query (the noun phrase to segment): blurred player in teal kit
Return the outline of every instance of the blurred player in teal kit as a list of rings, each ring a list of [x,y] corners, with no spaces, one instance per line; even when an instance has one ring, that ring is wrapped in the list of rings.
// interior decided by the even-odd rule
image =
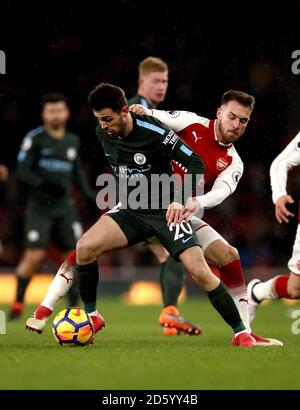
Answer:
[[[1,159],[0,168],[0,183],[5,182],[7,180],[9,173],[9,171],[7,167],[4,163],[3,164]],[[2,243],[0,238],[0,259],[3,254],[4,250],[3,249]]]
[[[164,101],[166,96],[168,85],[168,65],[164,61],[159,58],[150,56],[141,61],[138,67],[139,74],[138,83],[138,87],[137,94],[128,100],[128,105],[136,104],[140,104],[147,108],[157,108],[158,105]]]
[[[16,174],[18,178],[28,186],[28,200],[26,208],[24,227],[24,243],[25,251],[16,269],[17,281],[17,288],[15,300],[11,307],[10,318],[15,319],[20,316],[24,308],[24,298],[27,287],[33,275],[39,271],[47,253],[46,249],[51,238],[61,252],[61,259],[64,260],[76,244],[82,233],[82,228],[72,200],[71,191],[72,186],[76,185],[81,191],[87,200],[90,207],[94,206],[93,192],[83,171],[79,157],[80,146],[79,137],[66,129],[66,125],[70,116],[70,112],[66,98],[63,94],[51,93],[42,98],[42,114],[43,125],[28,132],[23,140],[18,156]],[[77,301],[77,291],[72,287],[69,293],[71,305],[75,305]]]
[[[181,332],[191,335],[198,335],[202,333],[202,329],[198,326],[188,322],[181,316],[178,307],[178,298],[184,283],[184,270],[182,264],[169,256],[168,252],[159,244],[155,238],[151,238],[147,242],[148,247],[156,257],[160,265],[160,282],[162,291],[164,308],[160,316],[159,321],[163,329],[165,335],[175,335]],[[138,69],[139,73],[138,86],[137,94],[128,100],[129,106],[133,104],[140,104],[147,108],[154,109],[165,100],[168,86],[168,66],[164,61],[157,57],[149,56],[140,62]],[[169,326],[171,322],[175,326]]]

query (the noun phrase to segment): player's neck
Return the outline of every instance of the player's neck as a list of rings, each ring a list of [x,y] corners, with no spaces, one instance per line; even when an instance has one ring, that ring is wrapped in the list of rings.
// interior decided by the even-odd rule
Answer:
[[[125,138],[130,134],[133,129],[133,119],[130,112],[128,113],[128,117],[125,128],[124,129],[123,136],[121,137]]]
[[[218,119],[216,119],[215,122],[215,133],[216,139],[219,144],[223,146],[231,145],[231,144],[224,140],[221,133],[220,128],[220,123]]]
[[[138,89],[138,95],[143,98],[147,101],[150,107],[148,108],[153,108],[153,109],[157,108],[158,105],[159,104],[153,101],[148,97],[147,96],[142,90]]]
[[[218,142],[221,142],[222,137],[221,135],[220,128],[220,124],[218,119],[216,119],[215,122],[215,132],[216,138]]]
[[[47,125],[45,125],[45,129],[48,135],[55,139],[60,139],[64,137],[66,128],[64,127],[66,126],[62,126],[58,128],[53,128]]]

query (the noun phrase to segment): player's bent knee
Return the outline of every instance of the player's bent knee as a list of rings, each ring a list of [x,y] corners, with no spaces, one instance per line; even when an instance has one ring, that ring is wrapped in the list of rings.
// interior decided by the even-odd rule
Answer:
[[[99,248],[95,248],[93,242],[83,236],[83,237],[79,239],[76,245],[76,259],[77,263],[82,264],[88,264],[94,262],[101,253],[101,251]]]
[[[226,265],[235,261],[236,260],[240,259],[239,253],[237,249],[234,247],[230,245],[228,245],[223,255],[223,261],[222,266]]]
[[[202,287],[206,287],[207,283],[209,283],[211,274],[209,269],[205,263],[205,265],[199,261],[197,262],[193,262],[188,265],[190,266],[186,266],[187,269],[196,283],[197,283]]]
[[[160,255],[155,255],[157,259],[159,264],[161,264],[166,263],[170,255],[168,254],[158,254]]]

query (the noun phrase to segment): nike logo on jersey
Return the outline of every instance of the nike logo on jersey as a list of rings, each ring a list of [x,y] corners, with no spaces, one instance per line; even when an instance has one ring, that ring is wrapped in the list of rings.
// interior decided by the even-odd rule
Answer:
[[[106,157],[108,157],[112,155],[110,154],[109,154],[104,151]]]
[[[244,302],[248,304],[248,300],[243,298],[241,298],[240,297],[239,302]]]
[[[184,244],[190,240],[190,239],[194,237],[192,236],[189,237],[185,239],[182,239],[182,243]]]
[[[192,133],[195,139],[195,143],[199,140],[201,140],[201,136],[199,137],[197,136],[196,131],[192,131]]]

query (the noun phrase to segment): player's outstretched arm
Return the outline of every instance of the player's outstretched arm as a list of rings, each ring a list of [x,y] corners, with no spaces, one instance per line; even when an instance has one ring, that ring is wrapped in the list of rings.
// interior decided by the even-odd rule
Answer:
[[[272,200],[275,205],[280,197],[288,195],[287,190],[287,182],[288,174],[289,170],[296,166],[300,165],[300,131],[296,136],[286,147],[273,161],[270,168],[270,180],[272,192]]]

